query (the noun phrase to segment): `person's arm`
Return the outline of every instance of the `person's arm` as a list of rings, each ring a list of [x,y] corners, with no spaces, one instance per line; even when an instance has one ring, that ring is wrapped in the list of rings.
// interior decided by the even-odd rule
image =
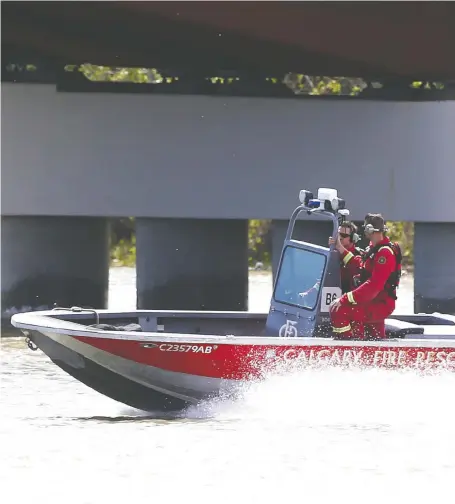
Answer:
[[[340,252],[341,256],[341,260],[345,267],[346,267],[356,275],[359,271],[361,266],[362,260],[361,255],[356,255],[346,249],[341,245],[343,252]]]
[[[306,291],[299,293],[299,297],[303,297],[310,294],[318,291],[320,287],[320,284],[321,280],[318,280],[311,288]]]

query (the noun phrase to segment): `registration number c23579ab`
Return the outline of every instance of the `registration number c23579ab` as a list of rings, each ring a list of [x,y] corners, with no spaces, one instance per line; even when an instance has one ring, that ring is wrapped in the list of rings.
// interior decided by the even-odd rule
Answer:
[[[210,354],[214,349],[215,351],[218,345],[200,345],[178,344],[164,343],[159,345],[159,350],[165,352],[182,352],[186,353],[188,352],[195,353],[199,353]]]

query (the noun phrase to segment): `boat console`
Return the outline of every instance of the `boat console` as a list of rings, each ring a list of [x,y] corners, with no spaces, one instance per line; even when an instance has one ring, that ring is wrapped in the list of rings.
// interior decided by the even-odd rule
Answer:
[[[332,237],[337,238],[338,228],[350,213],[343,199],[339,198],[336,189],[318,188],[317,198],[313,198],[313,193],[307,190],[302,190],[299,195],[300,203],[291,216],[283,246],[266,324],[266,335],[287,337],[331,336],[329,309],[331,303],[341,295],[340,255],[333,245],[325,247],[305,241],[294,240],[293,233],[296,221],[303,214],[307,219],[324,217],[333,223]]]

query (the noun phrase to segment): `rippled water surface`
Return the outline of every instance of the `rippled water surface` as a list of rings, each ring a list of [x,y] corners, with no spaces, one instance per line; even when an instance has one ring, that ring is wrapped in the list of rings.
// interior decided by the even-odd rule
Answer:
[[[64,374],[40,352],[29,352],[21,338],[2,339],[0,454],[2,503],[150,503],[157,499],[168,502],[312,502],[383,503],[452,502],[455,472],[455,374],[444,374],[422,377],[412,372],[335,370],[303,371],[291,375],[271,378],[244,391],[243,398],[234,403],[207,404],[192,408],[179,418],[155,418],[121,405],[96,393]],[[117,268],[112,271],[110,307],[135,308],[135,270]],[[269,276],[255,275],[251,281],[251,310],[265,312],[271,287]],[[405,281],[399,312],[412,311],[412,277]]]

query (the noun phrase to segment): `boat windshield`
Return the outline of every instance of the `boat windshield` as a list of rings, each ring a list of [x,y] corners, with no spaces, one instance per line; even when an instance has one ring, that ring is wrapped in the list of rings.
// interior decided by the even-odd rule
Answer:
[[[309,310],[314,310],[318,299],[320,284],[326,263],[326,256],[320,253],[304,249],[300,249],[292,246],[287,246],[284,252],[282,263],[279,271],[277,280],[275,285],[274,296],[275,301],[295,306]]]

